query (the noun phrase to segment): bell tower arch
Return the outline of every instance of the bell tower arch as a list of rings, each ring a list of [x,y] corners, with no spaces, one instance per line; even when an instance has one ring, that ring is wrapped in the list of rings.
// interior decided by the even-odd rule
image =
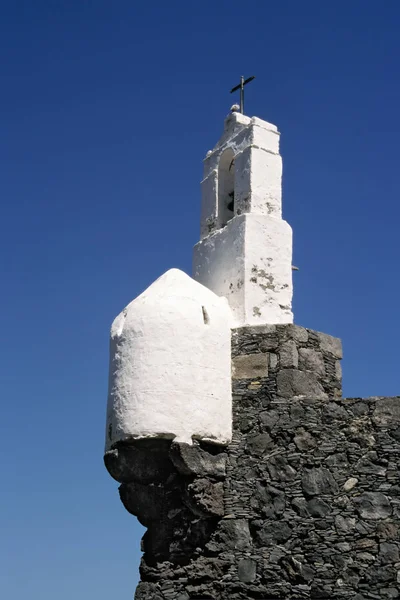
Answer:
[[[218,167],[218,225],[220,228],[225,226],[234,216],[235,202],[235,175],[234,166],[235,158],[232,148],[227,148],[220,156]]]
[[[292,230],[288,223],[282,219],[282,196],[281,192],[282,160],[279,151],[279,133],[276,126],[260,119],[233,112],[225,120],[223,135],[213,150],[207,153],[204,163],[204,178],[202,182],[201,239],[194,249],[193,277],[220,296],[225,296],[228,300],[237,325],[292,323]]]

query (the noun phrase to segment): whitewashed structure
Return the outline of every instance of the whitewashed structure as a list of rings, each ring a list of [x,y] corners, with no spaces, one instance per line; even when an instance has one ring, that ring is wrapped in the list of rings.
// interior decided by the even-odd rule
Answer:
[[[129,304],[113,322],[111,332],[109,388],[106,433],[106,451],[113,447],[117,442],[145,438],[166,438],[191,444],[194,438],[221,444],[230,443],[232,428],[230,341],[230,330],[232,323],[231,311],[225,298],[221,298],[177,269],[172,269],[162,276],[137,298]]]
[[[280,324],[292,322],[292,234],[290,226],[281,218],[281,185],[282,163],[279,153],[279,134],[275,125],[234,112],[226,119],[224,134],[214,149],[206,155],[202,194],[201,240],[194,248],[194,279],[175,269],[168,271],[125,308],[113,323],[111,333],[109,387],[106,435],[106,452],[120,442],[148,438],[165,438],[191,444],[195,439],[228,445],[232,434],[231,361],[230,337],[231,327],[255,324]]]
[[[222,137],[214,149],[207,154],[204,165],[204,176],[202,188],[201,240],[194,248],[193,275],[195,279],[217,294],[228,299],[237,326],[257,324],[281,324],[293,322],[292,305],[292,229],[282,218],[281,197],[282,162],[279,152],[279,133],[276,126],[255,117],[251,118],[234,111],[225,121],[225,129]]]

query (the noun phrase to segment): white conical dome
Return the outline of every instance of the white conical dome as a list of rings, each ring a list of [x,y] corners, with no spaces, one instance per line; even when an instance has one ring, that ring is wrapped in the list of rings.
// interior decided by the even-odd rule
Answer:
[[[232,425],[231,402],[230,331],[232,316],[226,299],[219,297],[181,271],[173,268],[155,281],[150,287],[127,306],[112,324],[111,334],[109,389],[107,417],[106,450],[121,440],[155,437],[169,438],[190,443],[195,438],[226,444],[230,442]]]

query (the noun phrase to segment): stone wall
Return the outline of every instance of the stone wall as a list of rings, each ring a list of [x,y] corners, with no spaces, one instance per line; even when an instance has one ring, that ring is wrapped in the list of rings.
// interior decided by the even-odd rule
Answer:
[[[227,449],[217,446],[176,444],[163,440],[121,445],[107,454],[105,460],[110,473],[121,483],[120,494],[124,506],[148,528],[142,543],[141,581],[136,590],[135,600],[297,600],[309,598],[364,599],[398,598],[400,586],[399,528],[400,522],[400,398],[342,399],[341,394],[341,341],[326,335],[291,325],[242,328],[232,333],[233,413],[234,439]]]

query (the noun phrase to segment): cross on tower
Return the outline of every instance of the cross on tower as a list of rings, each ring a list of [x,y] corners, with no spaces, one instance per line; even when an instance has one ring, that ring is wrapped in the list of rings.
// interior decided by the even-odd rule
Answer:
[[[250,77],[245,80],[243,76],[241,76],[241,79],[239,84],[230,90],[230,93],[232,93],[239,89],[240,89],[240,111],[243,115],[244,113],[244,86],[255,78],[255,76]]]

